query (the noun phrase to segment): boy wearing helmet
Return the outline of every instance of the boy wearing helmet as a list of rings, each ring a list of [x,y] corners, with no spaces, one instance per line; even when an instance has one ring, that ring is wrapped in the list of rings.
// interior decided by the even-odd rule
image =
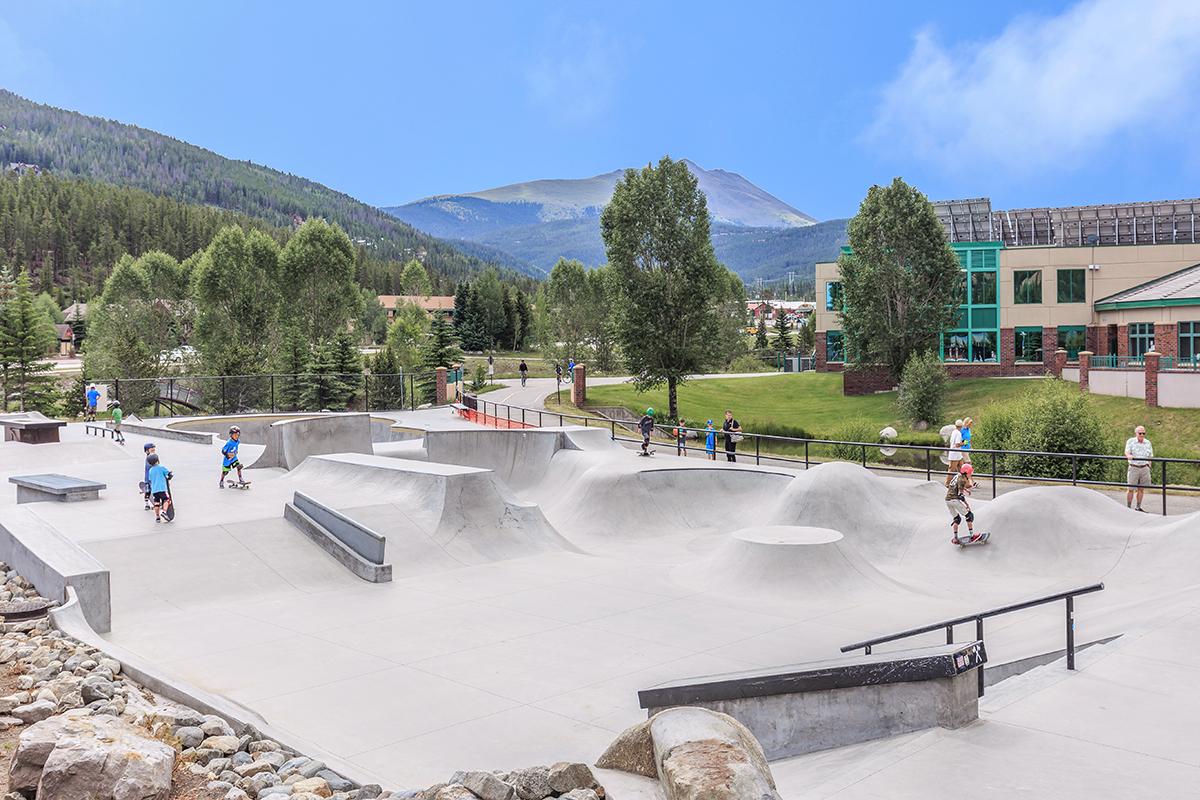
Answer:
[[[111,425],[113,432],[113,438],[115,442],[124,445],[125,439],[122,430],[123,411],[118,400],[114,400],[110,403],[111,415]]]
[[[654,427],[654,408],[647,408],[646,412],[638,423],[638,428],[642,435],[642,443],[640,456],[650,456],[649,444]]]
[[[152,507],[152,494],[150,486],[150,472],[152,465],[150,459],[151,456],[156,454],[156,445],[152,442],[146,442],[144,445],[144,453],[146,457],[144,469],[144,480],[141,485],[144,496],[144,509],[149,511]]]
[[[169,492],[168,482],[173,474],[161,463],[158,454],[151,453],[146,460],[150,466],[148,473],[148,479],[154,502],[155,519],[157,523],[164,521],[170,522],[175,517],[171,509],[172,503]]]
[[[969,463],[962,463],[957,472],[950,477],[947,484],[947,492],[945,497],[947,509],[953,515],[951,525],[953,533],[952,544],[973,543],[977,538],[973,528],[974,515],[969,505],[967,497],[976,484],[973,480],[973,466]],[[961,541],[958,536],[959,525],[964,517],[968,527],[968,537]]]
[[[237,484],[245,484],[242,473],[242,466],[238,458],[238,451],[240,439],[240,427],[232,426],[229,431],[229,438],[221,450],[223,457],[222,471],[219,483],[219,488],[225,488],[225,479],[231,470],[237,470]]]

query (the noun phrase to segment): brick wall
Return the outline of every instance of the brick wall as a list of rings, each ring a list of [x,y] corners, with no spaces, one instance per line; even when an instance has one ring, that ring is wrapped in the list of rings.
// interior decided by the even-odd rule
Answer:
[[[1056,326],[1043,326],[1043,367],[1045,372],[1053,372],[1054,364],[1054,354],[1058,346]]]
[[[1154,340],[1155,349],[1160,355],[1174,357],[1178,355],[1178,343],[1177,326],[1172,323],[1155,323]]]
[[[1128,325],[1118,325],[1118,356],[1128,356],[1129,352]]]
[[[1147,407],[1158,407],[1158,379],[1160,354],[1154,352],[1146,353],[1144,366],[1145,372],[1145,402]]]
[[[881,366],[855,366],[844,371],[843,394],[847,396],[854,396],[870,394],[880,391],[886,391],[895,387],[897,382],[887,367]]]

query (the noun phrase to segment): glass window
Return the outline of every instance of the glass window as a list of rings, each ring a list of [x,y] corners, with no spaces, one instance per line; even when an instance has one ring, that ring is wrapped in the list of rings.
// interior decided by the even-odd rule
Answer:
[[[973,272],[971,276],[971,301],[973,305],[995,305],[997,301],[996,281],[997,277],[995,272]]]
[[[1059,303],[1081,303],[1086,302],[1086,269],[1058,269],[1057,274],[1057,299]]]
[[[828,331],[826,334],[826,361],[830,363],[844,362],[844,345],[843,336],[841,331]]]
[[[1014,304],[1042,304],[1042,274],[1040,270],[1029,270],[1027,271],[1014,271]]]
[[[841,282],[830,282],[826,283],[826,311],[841,311],[843,302],[843,288]]]
[[[998,360],[997,353],[997,335],[995,331],[973,331],[971,335],[971,360],[982,362],[994,362]]]
[[[1086,348],[1086,329],[1082,326],[1060,326],[1057,330],[1058,348],[1066,350],[1069,361],[1078,361],[1078,353]]]
[[[1043,333],[1041,328],[1016,328],[1015,333],[1015,361],[1036,362],[1044,362],[1042,337]]]
[[[1178,326],[1178,359],[1191,361],[1200,360],[1200,322],[1180,322]]]
[[[971,312],[971,327],[975,329],[994,329],[998,327],[998,310],[994,308],[973,308]]]
[[[959,331],[945,334],[943,342],[943,360],[948,362],[953,361],[967,361],[969,356],[969,338],[967,333]]]
[[[1154,323],[1132,323],[1128,326],[1129,340],[1129,356],[1136,358],[1140,358],[1153,348],[1154,328]]]

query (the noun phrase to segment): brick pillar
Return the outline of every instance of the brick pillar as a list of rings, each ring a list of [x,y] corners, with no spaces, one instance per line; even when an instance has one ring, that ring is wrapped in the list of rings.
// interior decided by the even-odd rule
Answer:
[[[1057,326],[1043,326],[1043,362],[1047,373],[1053,373],[1055,347],[1057,347]]]
[[[1090,358],[1094,354],[1089,351],[1081,351],[1079,354],[1079,383],[1080,391],[1086,393],[1090,392],[1089,385]]]
[[[1148,407],[1158,407],[1158,379],[1160,354],[1156,351],[1148,351],[1144,357],[1145,381],[1145,402]]]
[[[1067,350],[1059,348],[1054,353],[1054,358],[1051,370],[1054,377],[1061,379],[1063,370],[1065,366],[1067,358]]]
[[[1016,354],[1015,349],[1016,345],[1015,332],[1015,328],[1000,328],[1000,339],[998,343],[1000,358],[1000,375],[1011,375],[1015,374],[1015,358]]]
[[[1128,346],[1129,344],[1128,333],[1128,325],[1119,325],[1117,341],[1118,346],[1117,355],[1122,357],[1129,356]]]
[[[447,371],[446,367],[436,367],[436,378],[435,405],[444,405],[447,401]]]
[[[817,332],[815,338],[815,359],[814,370],[822,372],[828,370],[827,363],[826,338],[824,332]]]
[[[1178,356],[1178,341],[1177,326],[1172,323],[1155,323],[1154,350],[1163,356],[1174,357]]]
[[[571,388],[571,402],[577,406],[582,407],[586,399],[586,370],[585,365],[581,363],[577,363],[574,370],[574,381]]]

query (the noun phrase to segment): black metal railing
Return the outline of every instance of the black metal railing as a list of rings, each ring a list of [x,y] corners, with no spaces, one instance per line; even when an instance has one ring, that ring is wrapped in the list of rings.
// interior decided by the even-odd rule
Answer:
[[[975,622],[975,640],[984,642],[984,623],[985,619],[1063,600],[1065,601],[1066,636],[1066,649],[1067,669],[1075,670],[1074,597],[1103,590],[1105,585],[1101,582],[1071,590],[931,624],[847,645],[840,648],[843,653],[861,649],[867,654],[871,654],[874,646],[945,629],[947,644],[954,644],[954,628],[958,625]],[[984,696],[984,672],[982,666],[978,672],[978,695]]]
[[[111,386],[110,398],[120,401],[126,413],[160,416],[278,412],[304,412],[326,410],[354,410],[358,411],[415,409],[424,404],[435,402],[436,372],[381,374],[365,373],[318,373],[235,375],[169,375],[147,378],[114,378],[87,382]],[[461,371],[448,370],[447,385],[461,380]]]
[[[851,461],[873,470],[898,473],[930,479],[947,475],[941,459],[952,451],[944,444],[906,444],[807,438],[742,432],[743,441],[735,443],[733,451],[726,448],[726,434],[719,428],[715,430],[716,450],[687,442],[690,438],[703,442],[708,432],[706,428],[685,427],[683,444],[674,434],[676,425],[657,425],[655,430],[669,430],[668,445],[681,454],[700,453],[719,459],[723,455],[748,459],[752,456],[757,466],[764,462],[803,465],[804,469],[829,461]],[[973,448],[968,451],[957,451],[976,461],[975,480],[990,482],[991,496],[996,498],[1000,481],[1128,489],[1128,482],[1097,477],[1109,474],[1113,464],[1128,462],[1124,456],[1100,454],[984,449]],[[478,395],[480,414],[520,421],[524,426],[543,427],[547,418],[561,425],[567,420],[581,420],[584,426],[608,426],[614,441],[641,444],[641,436],[624,436],[619,434],[637,432],[637,423],[583,415],[533,409],[489,401]],[[1169,493],[1200,493],[1200,485],[1170,482],[1169,466],[1184,467],[1200,476],[1200,459],[1156,457],[1148,459],[1159,480],[1144,488],[1147,493],[1160,494],[1162,514],[1168,514]],[[1056,466],[1049,470],[1059,475],[1000,469],[1002,465],[1021,459],[1048,459]],[[913,453],[916,464],[904,465],[889,461],[894,453]]]

